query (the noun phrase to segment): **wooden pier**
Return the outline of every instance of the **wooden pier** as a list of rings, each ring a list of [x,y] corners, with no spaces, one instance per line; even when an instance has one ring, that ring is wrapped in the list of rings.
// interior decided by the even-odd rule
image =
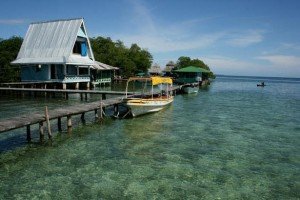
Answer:
[[[50,121],[57,120],[57,127],[58,131],[62,131],[61,121],[63,117],[67,117],[67,125],[68,133],[72,128],[72,116],[77,115],[81,115],[81,120],[84,121],[85,113],[89,112],[94,111],[96,118],[103,119],[105,107],[114,106],[114,112],[116,115],[119,111],[119,106],[123,101],[124,96],[120,97],[106,99],[102,97],[102,100],[100,101],[71,106],[50,110],[46,107],[44,112],[33,113],[29,115],[18,116],[6,119],[0,121],[0,133],[2,133],[19,128],[26,127],[27,141],[31,141],[31,125],[39,124],[39,128],[40,140],[43,141],[44,137],[44,131],[47,127],[48,136],[50,140],[52,137]],[[0,90],[23,91],[33,91],[31,90],[42,92],[46,90],[49,92],[75,93],[88,94],[88,93],[95,94],[103,94],[124,95],[124,92],[111,91],[79,90],[65,90],[43,89],[21,88],[0,88]],[[178,86],[173,86],[172,90],[175,92],[181,88]],[[131,97],[139,94],[130,94]]]
[[[49,96],[49,94],[52,94],[52,96],[55,96],[55,94],[63,94],[64,98],[68,99],[68,95],[71,94],[80,94],[82,100],[84,95],[86,100],[87,98],[87,94],[100,94],[102,95],[102,99],[106,99],[106,95],[125,95],[125,92],[121,91],[106,91],[92,90],[88,90],[68,89],[52,89],[32,88],[18,88],[4,87],[0,87],[0,93],[7,92],[9,93],[16,92],[20,93],[23,96],[25,96],[25,93],[29,93],[34,95],[32,96],[36,96],[37,93],[42,93],[46,96]]]
[[[49,110],[49,112],[47,107],[45,108],[45,112],[33,113],[29,115],[25,115],[12,118],[0,121],[0,133],[19,128],[26,127],[27,135],[27,140],[30,141],[31,139],[30,126],[34,124],[39,124],[40,139],[43,140],[44,136],[45,125],[47,125],[49,139],[53,136],[51,135],[50,120],[57,119],[57,127],[60,132],[62,130],[61,123],[61,119],[66,116],[68,129],[71,129],[72,125],[72,116],[80,114],[81,116],[81,120],[84,121],[84,117],[86,112],[94,111],[96,116],[100,119],[103,118],[104,109],[110,106],[114,106],[116,107],[123,101],[121,96],[116,98],[111,98],[106,100],[102,100],[102,101],[83,104]],[[117,113],[118,108],[114,109]]]

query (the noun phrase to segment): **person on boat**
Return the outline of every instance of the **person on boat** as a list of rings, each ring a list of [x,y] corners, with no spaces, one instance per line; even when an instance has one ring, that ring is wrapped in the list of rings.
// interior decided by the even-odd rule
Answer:
[[[259,84],[256,85],[259,86],[264,87],[266,85],[264,84],[266,83],[262,82]]]

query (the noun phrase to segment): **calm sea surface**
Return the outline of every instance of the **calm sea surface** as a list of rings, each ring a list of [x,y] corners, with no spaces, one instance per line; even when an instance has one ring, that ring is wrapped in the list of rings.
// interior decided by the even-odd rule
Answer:
[[[15,130],[5,134],[0,134],[0,199],[300,199],[300,79],[237,77],[219,76],[212,84],[195,95],[177,95],[172,106],[160,112],[132,119],[116,120],[108,118],[101,124],[95,121],[93,113],[87,116],[87,125],[80,124],[79,116],[74,118],[76,124],[71,135],[64,133],[55,134],[53,143],[38,144],[38,130],[33,127],[34,142],[27,144],[25,129]],[[42,110],[46,104],[51,109],[55,107],[82,103],[76,96],[72,96],[69,101],[54,99],[44,99],[0,97],[0,120],[21,114],[28,114]],[[257,82],[264,81],[268,85],[264,88],[256,87]],[[93,96],[91,100],[96,100],[98,96]],[[53,130],[55,125],[53,120]]]

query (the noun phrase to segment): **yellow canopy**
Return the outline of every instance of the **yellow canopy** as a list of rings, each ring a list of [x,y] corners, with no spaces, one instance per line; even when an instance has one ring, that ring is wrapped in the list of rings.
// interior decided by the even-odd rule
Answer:
[[[130,78],[129,78],[128,82],[133,81],[137,81],[135,80],[142,81],[151,81],[152,83],[152,85],[157,85],[163,83],[172,84],[173,82],[173,80],[171,78],[167,77],[132,77]]]
[[[173,82],[171,78],[167,77],[151,77],[152,81],[152,85],[157,85],[163,83],[172,84]]]

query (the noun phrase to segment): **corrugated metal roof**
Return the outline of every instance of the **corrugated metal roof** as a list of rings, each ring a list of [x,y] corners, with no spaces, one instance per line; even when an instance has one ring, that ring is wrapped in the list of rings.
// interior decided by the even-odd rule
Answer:
[[[102,70],[118,70],[119,68],[108,65],[97,61],[95,61],[93,67],[95,68],[93,69]]]
[[[72,55],[72,51],[80,28],[84,23],[82,18],[78,19],[72,19],[51,21],[34,23],[30,24],[27,32],[16,60],[11,63],[16,64],[20,64],[43,63],[56,63],[71,64],[75,63],[86,64],[88,65],[93,64],[93,54],[91,50],[91,54],[92,60],[88,57],[82,57],[80,58]],[[89,40],[88,42],[90,47]]]

